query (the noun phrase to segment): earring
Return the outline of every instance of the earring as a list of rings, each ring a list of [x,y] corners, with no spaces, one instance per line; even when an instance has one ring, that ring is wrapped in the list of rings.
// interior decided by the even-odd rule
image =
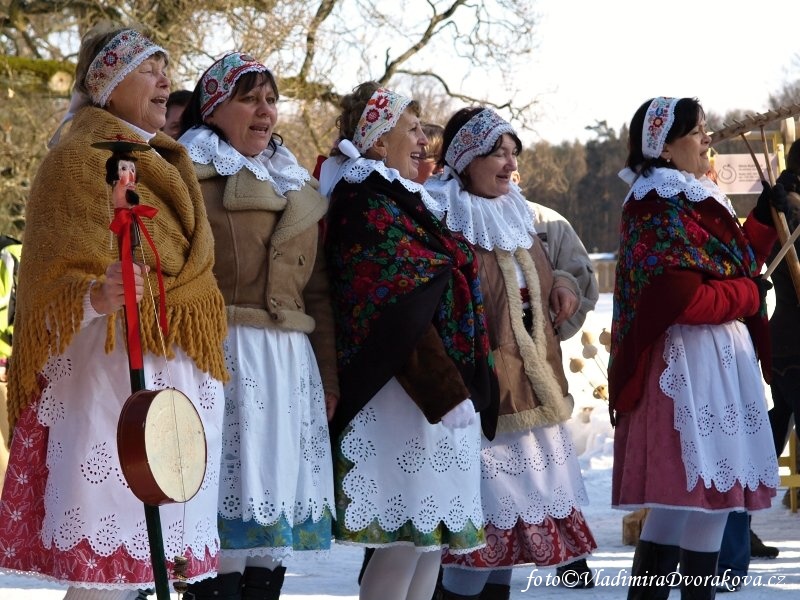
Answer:
[[[669,165],[671,162],[671,158],[667,157],[666,160],[666,161]]]

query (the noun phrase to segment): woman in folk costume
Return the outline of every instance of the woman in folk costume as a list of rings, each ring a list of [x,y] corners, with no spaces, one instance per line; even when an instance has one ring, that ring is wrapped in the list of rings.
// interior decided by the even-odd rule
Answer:
[[[427,180],[426,187],[434,202],[427,207],[453,231],[463,235],[474,247],[480,266],[480,286],[484,299],[489,335],[500,386],[500,407],[496,437],[482,439],[482,503],[488,546],[468,554],[445,553],[443,560],[442,598],[509,598],[512,567],[525,564],[555,566],[573,561],[590,553],[597,546],[578,506],[588,501],[575,451],[564,423],[571,415],[572,401],[567,388],[558,338],[554,328],[579,310],[579,294],[574,276],[554,270],[534,229],[532,212],[510,175],[516,170],[521,143],[511,126],[491,109],[471,106],[455,113],[444,128],[444,174]]]
[[[116,436],[121,407],[132,392],[122,319],[123,291],[117,244],[109,227],[113,211],[105,176],[108,151],[92,148],[93,143],[116,138],[134,139],[153,149],[137,153],[138,193],[141,205],[158,210],[145,224],[160,255],[168,326],[165,357],[151,301],[141,302],[142,347],[148,389],[178,388],[191,399],[203,421],[207,442],[207,468],[200,492],[185,504],[167,504],[160,509],[165,556],[186,555],[190,581],[215,574],[219,544],[215,519],[223,402],[221,381],[226,375],[221,347],[225,332],[224,303],[212,272],[213,240],[197,180],[185,148],[158,130],[164,125],[169,84],[166,52],[135,29],[100,26],[88,32],[82,41],[71,113],[75,114],[68,132],[50,150],[37,173],[26,209],[25,253],[20,269],[13,361],[9,379],[9,413],[14,430],[9,470],[0,507],[0,569],[68,583],[65,599],[130,600],[140,588],[152,587],[153,578],[143,506],[124,482],[118,456]],[[148,245],[142,244],[151,282],[145,283],[145,269],[134,266],[138,299],[146,288],[157,290],[155,257]]]
[[[766,188],[742,227],[738,222],[730,201],[707,176],[710,138],[705,129],[705,113],[696,99],[656,97],[642,104],[631,121],[627,168],[619,174],[632,186],[623,206],[620,231],[621,238],[615,289],[609,374],[610,408],[616,422],[612,506],[626,510],[650,506],[633,561],[632,575],[668,575],[680,561],[680,572],[687,576],[716,576],[716,564],[728,511],[768,509],[778,483],[776,456],[772,444],[758,359],[765,373],[769,373],[769,342],[764,298],[768,284],[757,275],[776,238],[770,212],[770,203],[780,204],[782,188]],[[632,584],[628,598],[666,598],[670,590],[662,581],[649,587]],[[712,598],[716,592],[714,584],[681,583],[681,598]]]
[[[423,187],[414,182],[426,140],[419,121],[417,103],[368,81],[343,99],[339,124],[341,154],[328,159],[321,168],[321,189],[332,196],[326,243],[335,317],[341,398],[332,423],[337,508],[336,537],[341,542],[376,548],[361,581],[361,599],[396,600],[430,598],[436,583],[442,548],[464,553],[484,545],[478,456],[481,430],[475,411],[490,406],[497,390],[491,367],[475,258],[465,241],[451,234],[425,209]],[[491,410],[483,426],[493,431]]]
[[[327,421],[335,408],[338,392],[332,315],[325,263],[319,238],[320,224],[329,203],[316,190],[316,184],[276,134],[278,88],[272,72],[250,55],[232,51],[216,61],[202,76],[183,115],[181,143],[186,146],[199,178],[215,241],[215,273],[227,306],[228,332],[224,348],[231,380],[226,386],[218,520],[221,543],[219,576],[190,587],[196,599],[223,598],[248,600],[278,599],[284,576],[281,560],[295,551],[329,550],[333,509],[333,472]]]

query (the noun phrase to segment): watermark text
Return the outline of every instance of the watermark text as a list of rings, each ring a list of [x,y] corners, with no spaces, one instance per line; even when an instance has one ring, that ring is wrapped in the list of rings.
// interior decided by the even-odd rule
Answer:
[[[747,575],[743,576],[735,575],[728,569],[722,575],[694,576],[686,576],[677,571],[664,575],[632,575],[624,569],[607,572],[603,567],[589,572],[580,573],[575,571],[567,571],[560,575],[548,572],[543,573],[536,569],[531,570],[527,578],[527,586],[520,592],[528,592],[531,588],[557,586],[571,588],[586,586],[591,577],[594,581],[594,585],[598,587],[679,587],[683,585],[694,587],[723,587],[732,590],[742,587],[758,587],[780,585],[785,579],[785,575]]]

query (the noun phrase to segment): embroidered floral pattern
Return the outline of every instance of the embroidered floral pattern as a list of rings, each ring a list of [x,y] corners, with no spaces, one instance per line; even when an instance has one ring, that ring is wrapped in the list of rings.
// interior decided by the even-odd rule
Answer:
[[[251,555],[253,547],[265,549],[267,555],[275,559],[282,559],[292,555],[294,551],[326,551],[330,549],[331,539],[332,515],[330,508],[325,507],[320,518],[316,520],[310,516],[303,521],[295,520],[293,525],[282,514],[272,525],[264,526],[253,520],[243,521],[239,519],[219,519],[219,527],[220,537],[226,540],[226,551],[235,554]]]
[[[369,100],[359,120],[352,141],[353,145],[363,154],[373,146],[378,137],[394,128],[403,112],[411,102],[410,99],[385,88],[379,88],[373,94]]]
[[[667,135],[674,121],[674,108],[679,99],[668,97],[658,97],[653,99],[646,112],[643,126],[642,151],[644,156],[650,158],[658,158],[662,153]]]
[[[539,523],[531,524],[521,519],[510,529],[501,529],[490,523],[485,524],[486,547],[468,554],[455,554],[445,551],[442,558],[442,565],[457,565],[470,568],[491,569],[527,564],[533,564],[544,567],[560,565],[587,555],[598,547],[581,512],[575,508],[567,518],[557,519],[549,516]]]
[[[135,588],[154,581],[144,520],[140,524],[138,537],[124,544],[119,536],[119,526],[113,514],[99,516],[95,535],[88,539],[76,531],[83,519],[79,514],[66,510],[59,524],[59,536],[46,546],[42,540],[42,528],[45,524],[45,491],[48,473],[44,458],[47,453],[47,428],[41,425],[36,416],[38,406],[34,404],[27,408],[19,420],[12,444],[12,456],[0,506],[0,566],[7,572],[36,572],[37,576],[47,580],[84,582],[110,588]],[[186,548],[185,554],[189,561],[188,572],[190,579],[216,569],[216,548],[206,548],[204,556],[195,556],[190,548]],[[14,451],[13,447],[22,443],[23,436],[27,443],[25,452]],[[174,553],[166,552],[170,558]],[[22,460],[12,460],[21,456]]]
[[[461,173],[474,158],[490,151],[500,136],[505,133],[514,133],[513,129],[509,123],[504,120],[493,110],[486,108],[469,119],[456,134],[453,140],[448,147],[445,156],[445,160],[457,173]]]
[[[210,66],[201,78],[201,89],[200,108],[203,119],[207,118],[218,104],[230,97],[237,81],[243,74],[251,72],[270,72],[267,68],[250,55],[239,52],[229,52]]]
[[[99,106],[105,106],[112,92],[121,81],[148,58],[154,54],[160,52],[166,55],[166,50],[151,41],[135,30],[124,30],[118,34],[107,43],[94,59],[87,70],[86,81],[86,86],[93,102]]]
[[[459,365],[473,364],[489,354],[484,311],[474,255],[462,237],[449,234],[429,213],[421,201],[402,206],[379,194],[358,197],[341,197],[337,202],[341,210],[338,224],[343,231],[358,228],[357,243],[343,244],[334,252],[328,252],[335,278],[332,284],[332,294],[340,306],[335,312],[337,320],[337,348],[340,366],[347,365],[358,352],[385,306],[395,304],[419,288],[430,284],[445,272],[452,273],[434,317],[434,324],[442,337],[447,354]]]
[[[631,202],[627,203],[623,212],[621,228],[621,240],[614,295],[611,366],[615,358],[615,352],[631,326],[641,294],[654,278],[665,275],[670,268],[692,269],[703,272],[716,279],[755,275],[755,257],[752,247],[740,236],[732,236],[728,241],[714,236],[704,225],[704,221],[692,202],[688,201],[680,194],[670,198],[662,198],[653,193],[652,211],[639,211],[634,218],[630,213]]]

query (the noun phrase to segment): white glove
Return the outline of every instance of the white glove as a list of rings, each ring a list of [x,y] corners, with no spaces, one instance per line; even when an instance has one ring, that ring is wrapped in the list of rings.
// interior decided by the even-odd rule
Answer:
[[[474,407],[473,402],[468,398],[457,405],[444,415],[441,420],[442,424],[450,429],[461,429],[472,425],[476,419],[476,413]]]

